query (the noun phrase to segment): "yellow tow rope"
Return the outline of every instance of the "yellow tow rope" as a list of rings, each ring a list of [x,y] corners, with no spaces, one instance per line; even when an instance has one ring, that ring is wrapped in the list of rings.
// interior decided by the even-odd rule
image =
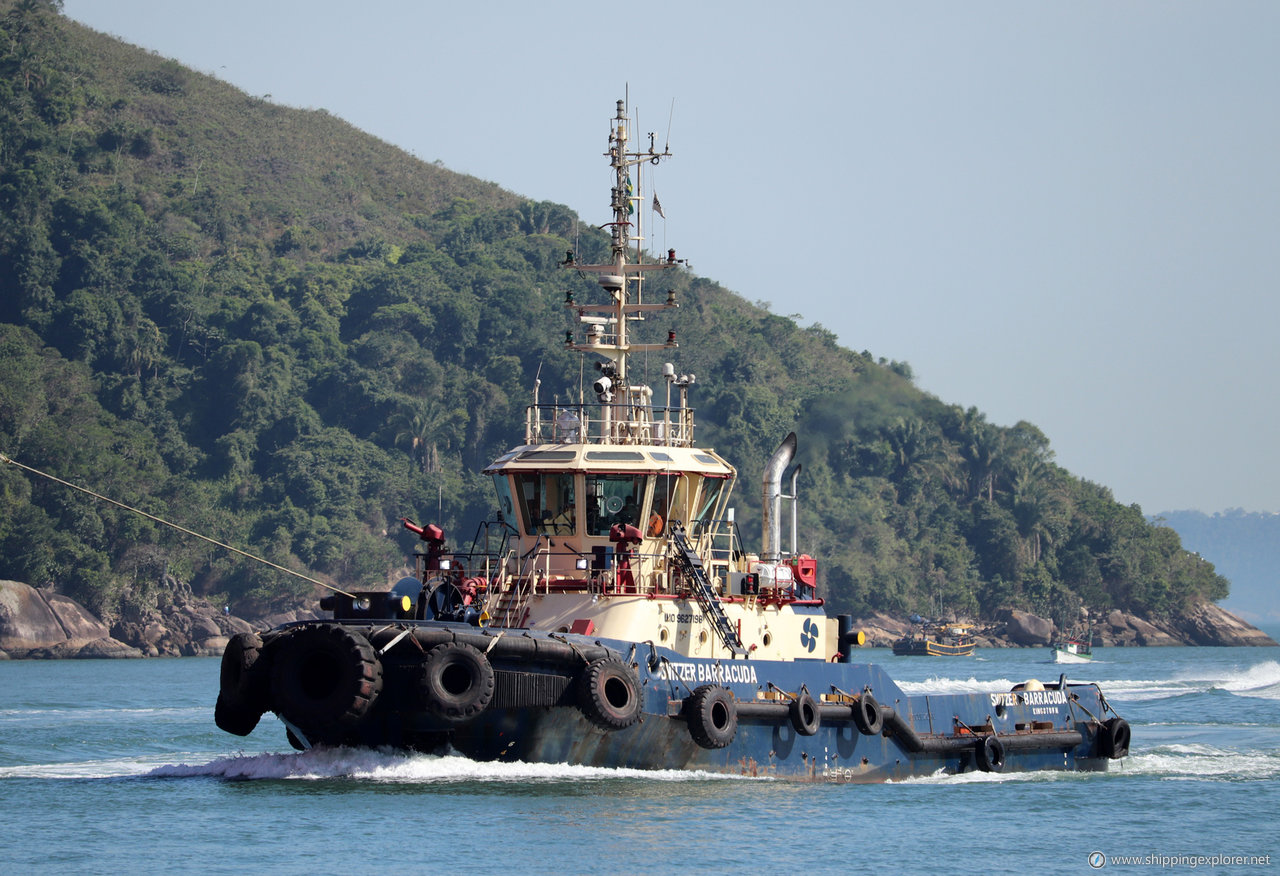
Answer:
[[[320,586],[336,593],[355,598],[354,595],[332,585],[259,557],[146,512],[16,461],[0,452],[0,461],[86,494],[100,500],[137,514],[169,527],[280,571]]]

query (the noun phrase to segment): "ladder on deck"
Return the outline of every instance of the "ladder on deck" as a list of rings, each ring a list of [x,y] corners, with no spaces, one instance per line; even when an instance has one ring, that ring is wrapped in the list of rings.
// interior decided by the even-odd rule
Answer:
[[[669,534],[675,549],[674,558],[691,583],[693,592],[704,613],[710,620],[723,641],[736,658],[748,657],[748,652],[743,646],[737,632],[725,613],[716,596],[701,559],[690,544],[686,531],[681,523],[673,521],[669,526]]]

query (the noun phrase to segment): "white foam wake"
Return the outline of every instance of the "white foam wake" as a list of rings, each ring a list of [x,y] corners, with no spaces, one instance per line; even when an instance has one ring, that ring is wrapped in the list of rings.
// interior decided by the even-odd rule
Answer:
[[[926,680],[917,682],[899,681],[898,686],[905,692],[912,695],[925,694],[955,694],[1004,692],[1010,690],[1016,682],[1009,679],[979,680],[972,676],[967,679],[961,679],[933,676]]]
[[[1116,771],[1136,775],[1157,776],[1170,779],[1209,779],[1246,781],[1273,780],[1280,776],[1280,753],[1272,751],[1244,750],[1229,750],[1203,744],[1171,744],[1158,747],[1148,752],[1132,755],[1111,768]]]
[[[1243,669],[1223,669],[1211,673],[1187,672],[1163,679],[1115,679],[1098,682],[1104,693],[1114,701],[1146,701],[1214,690],[1223,690],[1237,695],[1276,700],[1280,698],[1280,661],[1265,661]],[[923,681],[899,681],[899,687],[908,694],[954,694],[999,692],[1010,690],[1018,681],[1006,678],[979,680],[974,677],[957,678],[935,676]]]
[[[314,749],[304,752],[267,753],[220,756],[202,753],[189,762],[173,763],[171,754],[140,757],[0,767],[0,778],[81,779],[201,777],[258,780],[303,780],[348,779],[378,782],[441,784],[469,782],[498,783],[574,782],[639,778],[644,780],[677,782],[734,779],[739,777],[695,771],[658,771],[551,764],[478,762],[462,757],[339,747]]]
[[[1245,669],[1234,671],[1224,675],[1204,676],[1192,674],[1180,676],[1180,680],[1193,684],[1202,683],[1210,687],[1229,691],[1233,693],[1270,699],[1280,699],[1280,661],[1266,661]]]
[[[695,781],[736,777],[692,771],[655,771],[556,764],[478,762],[459,756],[445,756],[350,748],[317,748],[306,752],[248,755],[220,758],[204,763],[159,766],[146,773],[148,777],[177,777],[208,776],[233,779],[309,780],[341,778],[381,782],[439,784],[470,782],[523,782],[584,781],[626,778],[640,778],[650,781]]]

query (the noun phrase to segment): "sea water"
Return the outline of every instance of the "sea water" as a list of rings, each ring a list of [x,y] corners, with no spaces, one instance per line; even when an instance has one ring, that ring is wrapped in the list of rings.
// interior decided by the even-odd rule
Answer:
[[[973,658],[894,657],[888,650],[865,649],[858,656],[882,664],[908,692],[1005,691],[1028,678],[1099,681],[1110,703],[1133,724],[1132,754],[1105,774],[1016,773],[939,776],[882,785],[814,784],[689,773],[470,762],[460,758],[352,749],[294,752],[271,714],[246,739],[226,735],[212,724],[220,661],[194,658],[120,661],[0,661],[0,874],[61,873],[510,873],[514,874],[999,873],[1183,870],[1280,873],[1280,650],[1259,648],[1100,648],[1091,665],[1052,665],[1048,649],[979,650]]]

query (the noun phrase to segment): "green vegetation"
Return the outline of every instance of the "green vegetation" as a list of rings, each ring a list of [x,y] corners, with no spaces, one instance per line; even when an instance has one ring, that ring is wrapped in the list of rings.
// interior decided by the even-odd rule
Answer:
[[[65,20],[55,0],[0,0],[0,452],[284,564],[354,587],[381,582],[405,562],[414,545],[396,518],[438,521],[464,542],[492,504],[490,486],[475,473],[519,436],[535,375],[541,375],[543,400],[576,398],[580,359],[563,348],[566,288],[586,299],[592,283],[556,269],[571,240],[585,259],[602,259],[608,241],[559,204],[526,202],[490,184],[419,161],[323,112],[284,109]],[[672,284],[683,307],[649,329],[679,331],[681,370],[698,374],[699,438],[741,465],[739,520],[748,538],[759,531],[759,478],[766,456],[792,428],[801,436],[803,527],[833,608],[854,613],[928,611],[934,605],[987,615],[1006,605],[1072,619],[1081,604],[1158,616],[1228,591],[1210,565],[1181,550],[1177,536],[1055,465],[1047,437],[1027,422],[1003,429],[915,389],[908,366],[841,349],[832,334],[751,305],[712,282],[681,271]],[[167,574],[245,610],[296,595],[294,580],[7,466],[0,468],[0,577],[58,586],[108,618],[153,599]],[[640,362],[654,383],[663,361]]]

